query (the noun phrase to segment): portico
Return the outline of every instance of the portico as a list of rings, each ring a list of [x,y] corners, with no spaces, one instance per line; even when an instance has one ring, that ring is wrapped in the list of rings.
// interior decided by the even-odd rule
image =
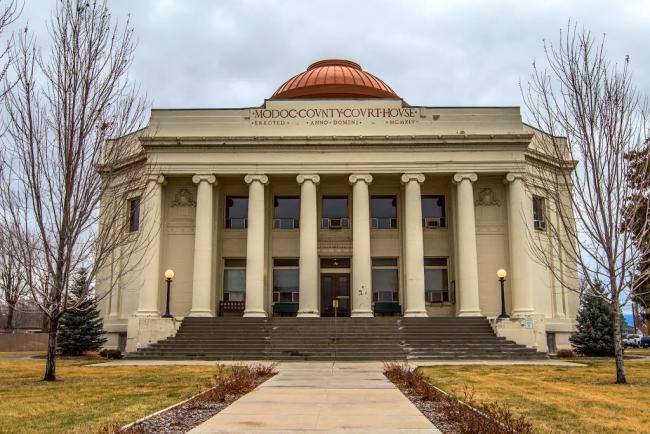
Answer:
[[[152,325],[164,309],[162,275],[167,268],[176,272],[171,293],[171,311],[178,320],[188,317],[235,316],[265,318],[278,314],[309,318],[333,315],[334,300],[338,301],[337,315],[363,318],[393,313],[406,317],[498,317],[501,304],[496,269],[507,269],[505,300],[508,313],[514,318],[508,325],[527,337],[526,345],[545,345],[546,333],[557,334],[556,342],[563,342],[571,330],[577,304],[574,295],[553,280],[552,274],[535,262],[528,245],[529,236],[546,237],[544,215],[533,215],[533,197],[539,203],[545,201],[528,172],[529,158],[538,158],[533,144],[540,133],[523,124],[518,107],[473,107],[461,108],[409,106],[385,84],[350,61],[320,61],[286,83],[260,107],[236,109],[153,109],[148,129],[135,134],[151,166],[145,190],[141,193],[144,218],[140,227],[154,235],[136,272],[120,277],[119,289],[105,301],[107,330],[118,334]],[[320,77],[333,77],[331,85],[312,81],[316,70]],[[345,80],[336,77],[343,69]]]
[[[220,180],[216,174],[157,175],[154,187],[166,191],[165,180],[189,178],[196,186],[193,270],[191,308],[187,316],[215,316],[216,304],[224,300],[212,275],[224,274],[214,264],[219,251],[223,252],[222,237],[231,238],[235,232],[245,246],[245,309],[242,316],[261,317],[271,315],[273,302],[272,289],[273,249],[268,245],[283,243],[277,239],[298,239],[297,248],[282,248],[287,254],[298,259],[298,282],[297,313],[299,317],[320,316],[323,298],[320,293],[322,268],[319,259],[337,255],[349,259],[350,266],[343,271],[352,277],[347,295],[350,300],[350,316],[373,316],[373,300],[372,259],[394,255],[398,261],[398,274],[404,274],[396,291],[399,295],[390,301],[401,303],[403,316],[427,316],[425,282],[425,236],[444,231],[449,238],[457,239],[458,247],[450,256],[455,265],[449,281],[456,280],[457,308],[450,314],[461,316],[482,316],[479,293],[474,184],[480,179],[477,173],[469,172],[424,174],[415,172],[389,173],[385,170],[380,175],[383,182],[376,192],[391,191],[395,196],[373,195],[373,175],[369,173],[352,173],[347,176],[350,188],[340,184],[346,174],[326,175],[333,182],[327,189],[352,190],[345,196],[351,203],[351,216],[339,216],[349,221],[340,228],[328,226],[327,218],[323,219],[319,198],[328,197],[321,193],[321,176],[315,173],[293,174],[276,173],[270,176],[264,173],[230,174]],[[513,314],[531,311],[524,308],[531,298],[529,285],[524,284],[530,270],[529,259],[524,250],[526,230],[518,216],[524,200],[522,174],[516,171],[499,175],[487,174],[488,179],[500,179],[509,185],[508,213],[515,225],[510,242],[510,272],[519,278],[513,286]],[[456,207],[444,210],[444,227],[428,228],[422,210],[422,185],[428,177],[437,180],[436,185],[444,185],[445,197],[455,198]],[[221,184],[238,191],[248,188],[247,215],[241,229],[221,220],[222,208],[228,206],[229,188],[220,194],[216,188]],[[298,191],[299,218],[293,219],[289,227],[274,225],[275,218],[269,205],[277,195],[275,191]],[[371,204],[374,197],[392,197],[398,204],[399,212],[385,228],[373,227],[381,217],[372,217]],[[151,300],[159,298],[159,287],[148,285],[142,288],[137,315],[150,315]],[[151,260],[144,273],[149,276],[157,276],[164,267]],[[154,196],[149,205],[153,214],[163,214],[162,202]],[[397,250],[389,248],[383,251],[373,246],[392,241]],[[338,252],[327,251],[334,239],[338,241]],[[296,179],[295,189],[288,186],[290,178]],[[273,179],[279,180],[277,190],[273,188]],[[325,273],[332,273],[331,269],[324,268]]]

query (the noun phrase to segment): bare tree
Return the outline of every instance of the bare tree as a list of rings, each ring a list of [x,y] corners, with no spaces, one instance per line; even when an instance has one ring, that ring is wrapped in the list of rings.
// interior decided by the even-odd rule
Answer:
[[[538,191],[547,198],[547,229],[545,235],[533,230],[529,235],[535,259],[550,270],[558,282],[570,290],[577,291],[576,279],[583,281],[587,290],[604,299],[612,308],[617,383],[626,383],[620,321],[621,306],[625,305],[639,280],[634,274],[648,253],[634,243],[633,237],[622,228],[629,215],[644,205],[643,200],[633,202],[626,179],[629,163],[625,156],[642,145],[645,132],[645,108],[632,81],[628,67],[628,58],[619,66],[608,61],[604,37],[598,42],[587,30],[578,30],[576,25],[569,23],[567,31],[561,31],[558,45],[544,43],[547,67],[541,68],[534,64],[532,76],[523,94],[532,125],[548,134],[538,134],[532,153],[533,171],[530,189]],[[646,219],[642,229],[646,234],[650,227]],[[566,273],[576,278],[567,280]]]
[[[13,321],[18,304],[23,299],[27,292],[27,288],[25,278],[25,273],[21,262],[17,260],[14,254],[0,238],[0,294],[6,307],[5,329],[13,329]],[[0,236],[4,235],[1,230]]]
[[[0,3],[0,39],[4,41],[3,46],[0,50],[0,82],[4,82],[11,63],[11,54],[12,40],[10,39],[4,40],[7,28],[18,18],[22,10],[22,5],[13,0],[12,1]],[[10,86],[0,90],[0,99],[4,96],[10,87]]]
[[[27,285],[49,323],[49,341],[44,380],[56,380],[56,342],[59,319],[66,311],[77,308],[90,294],[91,286],[100,282],[105,291],[95,295],[99,300],[109,294],[118,280],[117,276],[107,277],[105,270],[112,269],[119,273],[127,273],[142,261],[142,253],[153,235],[150,231],[133,229],[128,223],[136,217],[130,197],[147,194],[145,184],[149,167],[135,133],[144,123],[148,103],[129,79],[128,74],[134,52],[134,36],[128,19],[121,24],[111,17],[105,1],[61,0],[48,23],[51,48],[46,56],[42,54],[35,39],[27,29],[18,33],[13,54],[16,85],[8,92],[5,105],[8,118],[4,142],[8,152],[0,192],[0,221],[8,230],[7,243],[25,268]],[[75,272],[82,268],[88,270],[87,286],[80,297],[71,297],[70,288]]]

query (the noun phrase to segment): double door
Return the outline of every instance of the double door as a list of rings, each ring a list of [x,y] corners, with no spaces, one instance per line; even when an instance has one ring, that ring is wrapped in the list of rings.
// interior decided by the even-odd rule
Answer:
[[[335,312],[334,307],[334,300],[338,300],[337,316],[350,316],[350,274],[346,273],[321,273],[321,316],[334,316]]]

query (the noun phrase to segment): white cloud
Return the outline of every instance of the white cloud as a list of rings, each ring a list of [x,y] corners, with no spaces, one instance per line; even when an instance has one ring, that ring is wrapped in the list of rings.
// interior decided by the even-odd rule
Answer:
[[[527,79],[533,59],[542,59],[542,39],[556,40],[560,29],[571,19],[599,34],[606,33],[611,60],[621,62],[628,53],[638,87],[647,94],[650,89],[650,59],[647,55],[647,43],[650,39],[650,3],[646,0],[615,2],[601,0],[553,1],[388,1],[302,0],[217,2],[210,0],[109,0],[113,15],[124,18],[130,12],[139,42],[132,76],[139,81],[157,107],[229,107],[258,105],[289,77],[305,69],[310,62],[327,57],[350,58],[380,77],[412,105],[521,105],[518,81]],[[21,23],[29,19],[31,29],[37,29],[42,42],[46,34],[44,21],[49,15],[44,1],[27,1]]]

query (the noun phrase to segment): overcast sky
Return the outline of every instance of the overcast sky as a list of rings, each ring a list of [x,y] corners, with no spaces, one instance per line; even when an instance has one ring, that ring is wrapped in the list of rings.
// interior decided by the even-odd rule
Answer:
[[[365,69],[381,78],[409,103],[415,105],[521,105],[519,82],[527,80],[533,60],[542,61],[542,40],[557,41],[560,30],[570,18],[598,35],[606,34],[611,61],[621,62],[629,54],[636,85],[646,93],[650,91],[650,0],[599,1],[595,0],[432,1],[367,1],[259,0],[251,1],[179,0],[108,0],[114,16],[124,19],[129,13],[139,42],[133,67],[133,79],[139,82],[157,108],[182,107],[235,107],[259,105],[290,77],[302,71],[313,61],[325,58],[343,58],[357,61]],[[27,23],[47,43],[45,23],[56,0],[27,0],[20,24]]]

